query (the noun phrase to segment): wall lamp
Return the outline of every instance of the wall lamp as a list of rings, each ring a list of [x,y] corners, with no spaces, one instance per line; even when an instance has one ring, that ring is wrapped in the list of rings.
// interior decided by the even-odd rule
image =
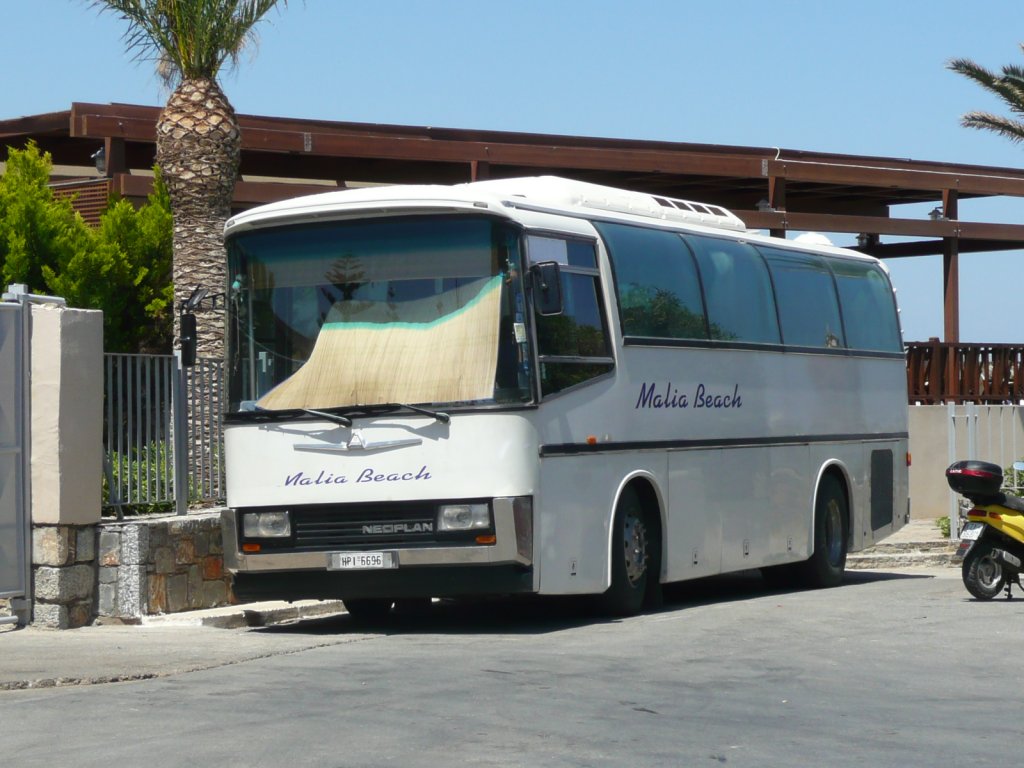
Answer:
[[[867,233],[861,233],[856,236],[856,241],[858,248],[865,249],[879,245],[879,237],[877,234]]]
[[[931,220],[936,221],[947,220],[942,206],[937,206],[929,212],[928,216]]]
[[[97,172],[105,176],[107,168],[106,164],[105,147],[101,147],[90,156],[94,163]]]

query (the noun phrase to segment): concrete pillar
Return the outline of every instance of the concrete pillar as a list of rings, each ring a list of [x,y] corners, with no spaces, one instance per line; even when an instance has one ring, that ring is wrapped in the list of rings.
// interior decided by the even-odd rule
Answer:
[[[30,354],[31,375],[29,448],[30,454],[30,508],[33,531],[33,623],[60,629],[82,626],[92,621],[96,613],[97,554],[96,527],[101,517],[103,364],[102,312],[76,309],[42,303],[31,307]]]

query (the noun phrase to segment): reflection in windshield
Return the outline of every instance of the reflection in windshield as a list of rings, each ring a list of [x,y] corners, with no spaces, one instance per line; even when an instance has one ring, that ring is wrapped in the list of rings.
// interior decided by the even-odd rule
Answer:
[[[229,301],[230,397],[233,411],[244,401],[255,401],[259,407],[274,410],[400,402],[428,404],[462,402],[524,402],[530,396],[528,359],[517,231],[484,216],[412,216],[300,225],[244,232],[228,240],[229,258],[233,283]]]

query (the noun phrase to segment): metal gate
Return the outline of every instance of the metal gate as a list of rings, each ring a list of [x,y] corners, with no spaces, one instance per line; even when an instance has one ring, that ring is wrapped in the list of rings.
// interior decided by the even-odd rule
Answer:
[[[7,599],[14,615],[0,616],[0,624],[19,622],[24,624],[29,621],[30,523],[28,517],[27,478],[28,466],[27,429],[28,397],[27,388],[26,319],[28,304],[9,302],[10,294],[5,294],[0,304],[0,599]]]

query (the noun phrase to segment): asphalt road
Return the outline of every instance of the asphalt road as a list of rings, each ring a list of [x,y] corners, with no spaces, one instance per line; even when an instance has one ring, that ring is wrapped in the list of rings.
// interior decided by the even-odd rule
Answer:
[[[1018,666],[1000,666],[1022,641],[1024,599],[983,603],[969,599],[954,569],[899,573],[853,572],[837,590],[772,593],[755,574],[700,581],[673,590],[662,609],[639,617],[605,622],[576,601],[434,605],[427,615],[403,617],[381,632],[358,631],[347,616],[286,627],[257,630],[215,630],[227,645],[258,632],[268,654],[242,662],[140,682],[0,692],[0,728],[10,765],[281,766],[882,766],[1006,766],[1020,763],[1024,674]]]

